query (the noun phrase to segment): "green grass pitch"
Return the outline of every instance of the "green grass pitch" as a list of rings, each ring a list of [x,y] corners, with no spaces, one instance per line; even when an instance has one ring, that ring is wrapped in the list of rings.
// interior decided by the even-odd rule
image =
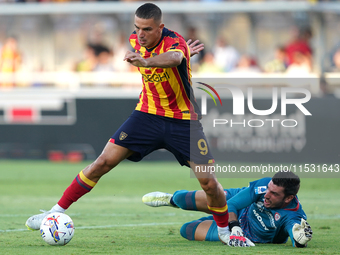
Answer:
[[[189,171],[186,167],[181,167],[175,162],[146,162],[136,163],[124,162],[101,179],[97,186],[88,194],[71,206],[67,213],[73,220],[75,225],[75,235],[70,243],[62,247],[49,246],[41,239],[39,231],[29,231],[25,229],[24,223],[29,216],[39,213],[39,209],[50,209],[58,200],[64,190],[79,172],[89,161],[75,164],[67,163],[52,163],[44,161],[11,161],[1,160],[0,168],[0,254],[262,254],[340,254],[339,242],[340,230],[340,179],[302,179],[299,197],[314,232],[313,239],[306,249],[293,248],[290,241],[283,245],[265,244],[258,244],[254,247],[248,248],[234,248],[223,245],[219,242],[191,242],[182,238],[178,232],[183,223],[202,217],[205,213],[184,211],[179,209],[165,207],[161,208],[151,208],[144,205],[141,200],[144,194],[153,191],[173,192],[178,189],[186,189],[190,190],[199,189],[198,181],[190,177]],[[231,179],[221,178],[220,182],[226,188],[247,186],[252,179]]]

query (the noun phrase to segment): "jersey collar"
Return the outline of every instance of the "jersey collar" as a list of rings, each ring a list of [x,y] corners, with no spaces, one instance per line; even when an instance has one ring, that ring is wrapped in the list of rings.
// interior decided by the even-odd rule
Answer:
[[[299,209],[300,205],[299,201],[296,195],[293,200],[286,206],[287,207],[293,206],[293,201],[297,204],[294,208],[283,208],[284,210],[293,211],[297,211]]]
[[[151,52],[157,47],[159,46],[159,45],[162,41],[164,37],[165,31],[166,28],[164,27],[163,26],[161,38],[160,39],[156,45],[150,48],[144,47],[146,50],[146,51]]]

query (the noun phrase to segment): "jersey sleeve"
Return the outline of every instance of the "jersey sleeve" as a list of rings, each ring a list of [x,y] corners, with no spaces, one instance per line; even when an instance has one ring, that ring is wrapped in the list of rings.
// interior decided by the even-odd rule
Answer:
[[[254,202],[257,202],[265,192],[267,188],[267,186],[271,178],[263,178],[261,179],[250,183],[248,188],[242,190],[230,199],[227,202],[228,207],[228,211],[237,214],[237,210],[238,211],[250,205]]]
[[[167,39],[166,45],[165,52],[173,51],[182,52],[182,53],[185,58],[189,54],[189,50],[187,45],[185,41],[182,37],[175,37],[177,38],[172,38],[168,40]]]
[[[141,47],[140,46],[138,42],[137,35],[135,31],[130,35],[129,40],[130,44],[133,49],[133,51],[137,52]]]

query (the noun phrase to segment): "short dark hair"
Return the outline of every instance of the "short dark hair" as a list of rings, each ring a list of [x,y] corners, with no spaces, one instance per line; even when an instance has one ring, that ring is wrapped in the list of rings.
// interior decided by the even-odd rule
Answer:
[[[298,193],[300,186],[300,179],[297,175],[290,171],[280,171],[275,174],[272,179],[273,184],[284,188],[284,191],[285,197],[292,195],[294,195],[294,196]]]
[[[153,18],[156,21],[161,21],[162,17],[162,12],[160,8],[156,5],[152,3],[145,3],[136,10],[135,15],[140,18],[145,19],[149,19]]]

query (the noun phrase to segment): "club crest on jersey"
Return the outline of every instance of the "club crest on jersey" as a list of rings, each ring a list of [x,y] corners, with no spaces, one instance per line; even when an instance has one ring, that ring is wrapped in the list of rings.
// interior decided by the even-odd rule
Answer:
[[[126,133],[122,131],[119,136],[120,141],[121,140],[123,140],[129,135],[127,134]]]
[[[255,194],[261,194],[266,193],[267,187],[265,186],[258,186],[260,187],[255,187]]]
[[[281,218],[281,216],[277,211],[274,216],[276,222],[277,221]]]

